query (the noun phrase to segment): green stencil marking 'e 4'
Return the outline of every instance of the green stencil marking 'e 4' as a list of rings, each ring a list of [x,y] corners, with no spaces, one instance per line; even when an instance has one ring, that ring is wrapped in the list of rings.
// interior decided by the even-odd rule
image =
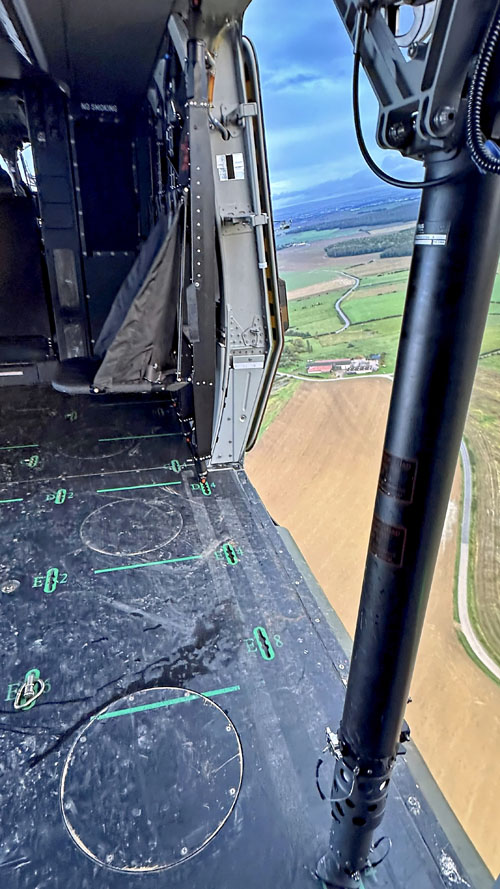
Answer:
[[[68,491],[64,488],[59,488],[56,492],[50,493],[46,495],[46,501],[53,501],[56,505],[60,505],[64,504],[67,499],[71,499],[75,496],[73,491]]]
[[[211,496],[212,491],[215,487],[215,482],[210,483],[207,479],[203,479],[198,483],[192,483],[190,488],[194,491],[200,491],[205,496]]]
[[[56,591],[58,584],[66,584],[69,574],[60,572],[57,567],[52,567],[47,570],[46,575],[37,575],[34,579],[32,584],[33,588],[38,587],[42,587],[44,592],[48,595]]]
[[[233,566],[237,564],[240,561],[239,556],[243,556],[243,552],[242,548],[232,543],[227,542],[219,550],[214,553],[215,558],[218,560],[225,560],[228,565]]]

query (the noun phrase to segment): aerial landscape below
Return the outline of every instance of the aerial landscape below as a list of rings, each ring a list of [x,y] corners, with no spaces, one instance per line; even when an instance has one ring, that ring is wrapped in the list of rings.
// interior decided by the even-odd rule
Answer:
[[[311,203],[278,211],[275,224],[280,274],[288,286],[290,325],[259,441],[247,458],[246,468],[275,520],[289,529],[351,636],[354,632],[406,290],[418,200],[377,189],[357,197]],[[471,466],[469,534],[464,544],[464,497],[461,465],[457,466],[441,547],[407,712],[414,739],[448,801],[493,874],[500,870],[494,773],[497,769],[497,739],[500,725],[500,616],[497,603],[500,567],[500,534],[498,527],[500,460],[500,278],[497,274],[463,444]],[[482,749],[473,787],[456,778],[465,770],[469,746]],[[468,640],[459,617],[459,582],[465,590],[467,614],[479,655]],[[297,475],[297,467],[308,468],[304,476]]]

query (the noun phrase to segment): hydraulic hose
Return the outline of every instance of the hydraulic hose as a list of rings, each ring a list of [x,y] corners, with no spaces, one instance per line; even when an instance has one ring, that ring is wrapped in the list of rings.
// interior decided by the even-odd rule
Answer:
[[[500,158],[495,156],[486,146],[486,140],[481,127],[481,114],[483,106],[485,89],[490,65],[497,48],[500,35],[500,6],[498,6],[480,51],[471,83],[467,108],[467,144],[473,161],[482,173],[489,173],[500,174]]]

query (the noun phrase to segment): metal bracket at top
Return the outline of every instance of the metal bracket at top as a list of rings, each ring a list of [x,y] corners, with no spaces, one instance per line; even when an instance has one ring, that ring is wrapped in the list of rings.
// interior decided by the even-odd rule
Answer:
[[[246,117],[255,117],[258,113],[258,107],[256,102],[245,102],[233,106],[221,105],[221,116],[223,125],[234,124],[240,126],[244,125]]]
[[[250,211],[228,210],[221,208],[220,212],[222,221],[225,224],[235,224],[245,222],[250,224],[254,227],[267,224],[269,220],[268,214],[264,213],[257,214]]]

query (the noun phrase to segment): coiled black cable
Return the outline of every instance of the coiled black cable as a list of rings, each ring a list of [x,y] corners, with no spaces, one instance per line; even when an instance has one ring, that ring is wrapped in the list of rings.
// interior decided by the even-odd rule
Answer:
[[[456,178],[456,173],[440,178],[414,182],[397,179],[384,172],[375,162],[371,156],[363,136],[360,116],[359,101],[359,76],[361,57],[361,49],[362,37],[365,30],[368,17],[367,10],[359,7],[354,44],[354,57],[352,87],[352,97],[354,126],[359,149],[364,160],[373,173],[386,183],[393,186],[406,189],[421,189],[448,182]]]
[[[495,158],[488,150],[485,144],[486,140],[481,127],[481,117],[485,88],[490,65],[497,47],[500,35],[500,4],[499,4],[487,33],[479,54],[473,75],[468,98],[466,123],[467,143],[472,159],[480,171],[484,173],[494,173],[500,175],[500,158]]]

